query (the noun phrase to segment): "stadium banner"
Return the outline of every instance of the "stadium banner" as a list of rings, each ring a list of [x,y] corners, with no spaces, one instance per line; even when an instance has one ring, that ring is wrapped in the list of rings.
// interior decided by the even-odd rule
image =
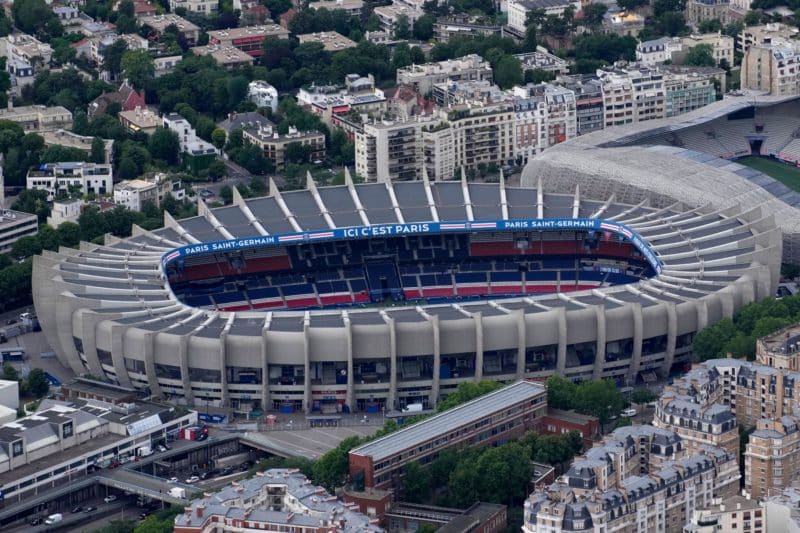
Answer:
[[[470,232],[493,232],[523,230],[543,231],[572,230],[602,231],[616,234],[631,242],[642,254],[657,274],[662,273],[662,264],[656,255],[636,232],[624,225],[613,221],[584,218],[557,218],[553,219],[525,219],[482,221],[458,221],[382,224],[293,233],[258,236],[237,239],[205,242],[183,246],[166,253],[162,256],[161,263],[163,269],[176,260],[202,254],[219,252],[224,253],[262,247],[325,241],[427,234]]]

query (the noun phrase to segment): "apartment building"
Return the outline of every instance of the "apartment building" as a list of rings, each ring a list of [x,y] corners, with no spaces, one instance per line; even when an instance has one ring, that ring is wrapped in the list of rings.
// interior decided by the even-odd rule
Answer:
[[[277,170],[285,170],[287,146],[293,143],[297,143],[308,147],[308,161],[312,162],[325,157],[325,137],[320,131],[299,131],[291,126],[287,134],[280,134],[272,126],[266,125],[253,129],[247,129],[243,131],[244,139],[262,149],[265,157],[273,162]]]
[[[355,448],[349,452],[349,468],[351,476],[363,475],[365,487],[381,489],[393,488],[397,491],[402,485],[402,478],[406,465],[413,461],[426,466],[444,449],[487,446],[510,439],[534,428],[547,409],[547,390],[539,383],[519,381],[442,413],[427,418],[417,423],[405,427],[391,434]]]
[[[764,418],[758,421],[755,430],[750,434],[744,455],[745,487],[745,493],[755,499],[761,499],[767,496],[771,489],[791,486],[792,482],[800,472],[800,431],[798,427],[798,418],[791,416],[783,416],[774,420]]]
[[[569,62],[551,53],[545,48],[541,46],[537,46],[536,51],[527,53],[513,55],[520,61],[523,71],[532,70],[542,70],[557,75],[566,75],[569,71]]]
[[[775,96],[790,96],[800,94],[800,42],[792,42],[777,39],[771,44],[749,46],[744,55],[741,71],[741,88],[766,91]]]
[[[665,92],[663,75],[660,71],[646,67],[634,67],[627,69],[613,69],[598,71],[598,75],[603,87],[605,127],[635,123],[656,119],[664,117]]]
[[[559,79],[558,83],[574,93],[576,109],[576,133],[580,135],[604,128],[604,103],[602,83],[596,77],[579,75]]]
[[[49,146],[56,145],[79,149],[89,155],[91,154],[92,147],[95,137],[79,135],[70,131],[59,129],[60,130],[50,131],[40,133],[44,141],[45,146]],[[113,159],[113,140],[109,139],[102,139],[104,146],[104,163],[111,163]]]
[[[49,65],[53,51],[52,47],[48,44],[40,41],[34,37],[23,33],[11,34],[4,37],[0,37],[0,55],[5,56],[8,63],[20,61],[32,66],[37,73],[40,68],[45,68]]]
[[[706,508],[695,510],[690,522],[684,528],[684,533],[716,533],[720,532],[753,533],[764,533],[768,531],[774,531],[774,529],[768,529],[766,512],[762,503],[737,495],[725,499],[716,504]]]
[[[191,124],[180,114],[174,112],[162,117],[162,126],[177,133],[179,138],[181,152],[185,154],[201,155],[214,154],[219,154],[218,150],[210,143],[200,138]]]
[[[689,49],[699,45],[711,45],[712,53],[716,65],[720,65],[723,60],[730,66],[734,66],[734,54],[735,40],[733,37],[717,32],[718,33],[694,34],[680,38],[681,49],[672,57],[673,61],[682,62]]]
[[[227,70],[231,70],[246,66],[252,66],[255,60],[253,56],[237,48],[226,45],[213,44],[209,45],[192,47],[191,50],[196,56],[211,56],[219,66]]]
[[[710,20],[719,20],[724,26],[741,17],[731,10],[730,0],[687,0],[684,10],[684,14],[687,23],[696,28],[702,22]]]
[[[346,533],[350,532],[379,533],[385,531],[377,525],[377,520],[355,511],[352,507],[339,501],[322,488],[316,486],[296,469],[271,469],[264,472],[257,472],[253,478],[236,481],[218,491],[194,500],[175,518],[174,533],[222,533],[260,530],[265,531],[291,531],[295,533]]]
[[[298,40],[301,44],[308,43],[318,43],[323,45],[323,49],[328,52],[336,52],[347,49],[356,47],[357,43],[342,35],[335,31],[324,31],[307,34],[297,35]]]
[[[761,364],[783,370],[789,370],[795,372],[800,372],[800,324],[794,324],[757,340],[756,347],[756,361]]]
[[[782,42],[796,40],[800,37],[800,29],[781,23],[769,23],[764,25],[744,27],[738,36],[735,44],[737,51],[744,53],[752,46],[767,45],[771,45],[777,42]]]
[[[515,150],[514,157],[517,161],[523,163],[547,148],[573,138],[577,135],[577,111],[575,93],[569,89],[548,83],[536,84],[513,88],[513,98],[515,117],[513,146]]]
[[[127,111],[122,111],[118,113],[118,118],[123,127],[128,131],[132,133],[142,132],[148,135],[152,134],[156,129],[162,125],[162,121],[159,115],[155,112],[149,109],[138,107],[133,110]]]
[[[360,17],[363,9],[364,0],[317,0],[308,3],[308,8],[314,10],[325,8],[330,11],[335,10],[344,10],[349,16]]]
[[[572,7],[577,14],[581,9],[581,2],[570,0],[510,0],[506,3],[508,18],[508,26],[513,30],[524,35],[526,27],[527,14],[532,11],[541,10],[547,15],[560,16],[565,12],[567,8]]]
[[[457,59],[409,66],[397,70],[397,85],[413,85],[419,93],[424,95],[430,92],[435,84],[450,81],[485,80],[492,81],[493,75],[491,65],[477,54],[471,54]]]
[[[265,81],[261,80],[253,80],[248,85],[248,99],[258,107],[269,108],[273,113],[277,112],[278,104],[278,93],[275,88]]]
[[[73,190],[77,190],[82,194],[92,194],[103,195],[112,191],[113,183],[113,176],[112,165],[80,162],[61,162],[43,164],[38,169],[30,170],[27,175],[26,182],[26,188],[47,191],[49,202],[61,193],[69,193]]]
[[[7,109],[0,109],[0,120],[8,120],[16,123],[23,127],[26,132],[37,132],[52,131],[60,129],[71,129],[73,116],[69,110],[61,106],[48,107],[41,105],[37,105],[14,107],[10,100]]]
[[[159,36],[169,27],[174,25],[183,36],[188,45],[192,46],[196,43],[199,37],[200,27],[177,15],[171,14],[163,15],[149,15],[139,17],[139,25],[146,26],[153,30],[154,34]]]
[[[509,100],[499,102],[474,102],[456,105],[442,112],[442,119],[446,119],[453,131],[454,151],[454,159],[466,169],[475,169],[479,165],[494,164],[500,166],[508,164],[515,158],[514,136],[515,114],[513,103]]]
[[[446,42],[455,37],[468,37],[500,35],[502,31],[502,26],[494,23],[490,18],[484,16],[463,14],[458,13],[443,17],[438,17],[434,27],[435,38],[440,42]]]
[[[717,89],[715,81],[720,84],[720,94],[725,92],[725,70],[713,67],[684,67],[673,65],[660,67],[664,75],[665,104],[664,109],[665,117],[672,117],[690,112],[715,102],[717,98]]]
[[[356,174],[369,181],[386,182],[398,180],[414,180],[422,178],[423,155],[422,128],[430,126],[434,126],[440,122],[436,117],[416,117],[416,120],[404,121],[383,120],[364,124],[361,131],[356,133],[355,140],[356,159],[355,163]]]
[[[219,9],[219,3],[215,0],[169,0],[170,10],[172,12],[179,8],[185,9],[188,12],[204,15],[212,15],[217,13]]]
[[[719,448],[709,446],[696,453],[689,453],[678,434],[651,426],[644,425],[619,428],[604,439],[603,443],[590,449],[581,457],[575,460],[567,472],[553,484],[538,489],[530,495],[524,506],[523,533],[557,533],[571,531],[619,531],[642,533],[653,531],[680,533],[687,519],[695,510],[711,506],[717,498],[731,497],[738,492],[740,475],[736,457]]]
[[[768,533],[800,533],[800,487],[796,482],[792,486],[779,490],[774,491],[764,500],[764,506],[766,522],[769,526]]]
[[[261,25],[210,31],[208,32],[209,38],[209,43],[224,46],[230,46],[238,49],[254,57],[260,57],[263,53],[263,43],[266,38],[286,39],[290,35],[288,30],[276,24],[264,24]]]
[[[645,66],[653,66],[664,63],[666,61],[672,61],[673,53],[677,52],[681,50],[681,43],[679,38],[666,37],[662,37],[657,39],[638,42],[636,48],[636,62]]]
[[[35,235],[38,231],[38,217],[34,214],[32,214],[4,209],[0,209],[0,253],[4,254],[10,252],[14,243],[21,238],[26,236]]]
[[[114,203],[122,205],[133,211],[140,211],[148,201],[158,206],[166,196],[171,196],[180,202],[185,196],[185,191],[181,186],[180,180],[175,181],[167,179],[164,174],[157,174],[151,178],[128,180],[124,180],[114,185]]]

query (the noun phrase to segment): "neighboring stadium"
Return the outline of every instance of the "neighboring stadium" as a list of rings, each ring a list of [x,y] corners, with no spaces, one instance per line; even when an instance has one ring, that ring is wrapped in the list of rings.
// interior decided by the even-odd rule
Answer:
[[[525,167],[521,187],[461,182],[405,182],[319,187],[280,193],[273,186],[269,197],[245,200],[236,195],[234,205],[210,210],[201,203],[201,216],[176,222],[167,216],[165,229],[149,232],[136,228],[131,238],[45,253],[34,261],[34,299],[42,328],[61,361],[77,372],[103,376],[122,385],[148,389],[153,395],[191,404],[222,405],[243,413],[258,409],[389,411],[419,401],[430,407],[464,380],[542,378],[557,372],[576,379],[611,378],[631,386],[683,368],[690,362],[693,334],[752,301],[774,294],[784,245],[779,227],[786,229],[787,251],[794,254],[798,208],[771,193],[769,184],[734,163],[675,146],[632,146],[645,136],[641,125],[619,131],[635,133],[622,144],[608,129],[550,149]]]

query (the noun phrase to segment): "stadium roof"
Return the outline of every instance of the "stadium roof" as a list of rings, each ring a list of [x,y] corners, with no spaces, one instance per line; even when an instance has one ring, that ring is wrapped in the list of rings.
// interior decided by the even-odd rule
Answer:
[[[376,462],[392,456],[404,450],[410,449],[419,443],[427,441],[436,436],[443,435],[476,421],[482,419],[528,399],[533,399],[545,392],[545,387],[537,383],[526,381],[519,381],[495,391],[433,416],[351,450],[350,454],[369,457]]]

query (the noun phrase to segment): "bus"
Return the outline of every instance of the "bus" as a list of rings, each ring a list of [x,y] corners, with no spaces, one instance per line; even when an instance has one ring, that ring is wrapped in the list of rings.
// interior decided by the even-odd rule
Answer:
[[[0,357],[3,362],[8,361],[22,361],[25,355],[25,350],[21,349],[5,349],[0,351]]]

